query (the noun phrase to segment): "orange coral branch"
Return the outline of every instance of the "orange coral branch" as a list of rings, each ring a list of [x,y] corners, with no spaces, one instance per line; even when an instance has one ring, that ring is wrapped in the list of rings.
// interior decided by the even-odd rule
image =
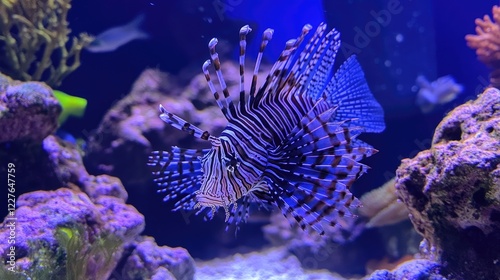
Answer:
[[[487,14],[483,18],[479,18],[475,20],[476,27],[475,30],[478,35],[470,34],[465,37],[467,44],[470,48],[475,49],[479,60],[492,69],[490,76],[490,84],[498,88],[500,87],[500,7],[494,6],[492,9],[493,21]]]

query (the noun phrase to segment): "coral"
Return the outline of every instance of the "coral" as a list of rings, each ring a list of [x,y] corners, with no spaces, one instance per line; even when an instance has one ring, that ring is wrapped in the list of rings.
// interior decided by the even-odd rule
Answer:
[[[107,279],[114,266],[116,265],[118,254],[122,249],[122,241],[117,237],[111,234],[103,234],[90,239],[87,233],[88,229],[78,225],[72,228],[60,227],[56,228],[56,238],[59,246],[54,250],[46,243],[42,241],[32,242],[28,256],[17,262],[18,270],[15,274],[10,271],[6,271],[6,266],[0,272],[1,279],[37,279],[73,279],[77,280],[94,279]]]
[[[420,152],[414,159],[404,159],[397,171],[396,187],[398,195],[407,206],[410,213],[410,218],[417,231],[424,236],[421,252],[428,258],[441,262],[446,273],[451,273],[455,279],[500,279],[500,268],[498,261],[500,257],[500,91],[494,88],[489,88],[474,100],[462,105],[450,112],[436,128],[431,149]]]
[[[65,77],[76,69],[80,64],[80,51],[94,39],[85,33],[73,38],[68,44],[70,31],[66,18],[71,5],[71,0],[2,0],[0,7],[0,71],[16,79],[27,81],[44,81],[52,87],[58,86]]]
[[[302,269],[299,262],[295,256],[291,256],[285,248],[272,248],[261,252],[255,252],[243,255],[239,254],[223,259],[216,259],[204,262],[197,263],[197,267],[196,278],[208,280],[225,279],[247,279],[251,280],[264,279],[286,280],[290,279],[303,280],[321,279],[328,280],[344,280],[344,278],[324,270],[307,270]]]
[[[382,259],[372,260],[368,261],[366,265],[367,274],[368,273],[370,274],[377,270],[381,270],[383,269],[388,270],[392,270],[394,269],[401,264],[407,261],[412,260],[415,258],[411,255],[406,255],[399,259],[394,260],[390,260],[392,259],[386,257]]]
[[[105,175],[93,176],[89,175],[89,176],[82,179],[81,184],[82,182],[84,192],[93,200],[95,200],[101,196],[110,196],[115,197],[119,199],[124,202],[128,199],[128,195],[123,186],[121,182],[118,178]]]
[[[98,235],[93,241],[85,235],[87,230],[80,226],[70,228],[60,227],[56,229],[56,235],[59,246],[63,249],[65,256],[65,260],[64,267],[66,271],[66,279],[107,279],[115,265],[122,247],[122,240],[115,235],[107,233]]]
[[[43,242],[37,242],[30,245],[32,249],[29,253],[28,257],[23,258],[16,261],[17,270],[13,270],[9,263],[8,269],[2,262],[0,270],[0,279],[12,280],[23,279],[21,280],[38,279],[60,279],[65,278],[65,267],[62,261],[64,252],[61,248],[53,250]]]
[[[447,280],[447,278],[441,275],[441,271],[442,267],[438,263],[427,260],[411,260],[413,261],[408,261],[400,265],[392,271],[384,270],[378,270],[373,273],[368,277],[364,279],[369,280],[391,280],[395,279],[416,280],[424,279],[437,280]],[[473,279],[479,279],[478,277]]]
[[[145,279],[166,279],[189,280],[193,279],[195,272],[195,268],[194,261],[186,250],[182,248],[172,248],[165,246],[158,246],[153,237],[141,237],[132,245],[133,249],[132,253],[126,258],[125,263],[121,271],[122,280]]]
[[[143,72],[134,84],[130,93],[116,104],[105,116],[97,130],[93,132],[88,142],[88,149],[84,160],[91,173],[104,173],[119,177],[127,185],[140,185],[151,181],[150,170],[147,165],[147,159],[153,147],[165,147],[178,145],[181,141],[185,144],[194,141],[188,134],[171,127],[163,122],[159,117],[158,105],[163,104],[167,110],[181,117],[197,126],[214,134],[219,134],[228,123],[221,113],[206,83],[205,76],[201,73],[195,76],[186,84],[184,76],[189,76],[189,74],[173,77],[154,69],[148,69]],[[239,92],[239,66],[231,62],[223,65],[227,84],[230,92]],[[247,79],[251,80],[251,75],[254,71],[249,70]],[[203,147],[208,144],[199,142],[195,145]],[[137,159],[130,162],[130,158]],[[237,100],[238,96],[233,96]]]
[[[399,202],[396,195],[395,182],[395,178],[393,178],[380,187],[369,192],[363,195],[360,199],[363,206],[358,211],[361,216],[369,218],[369,220],[366,224],[367,228],[384,226],[397,223],[408,218],[408,211],[405,205]]]
[[[94,242],[104,242],[101,247],[90,247],[86,249],[89,253],[80,252],[85,258],[89,255],[98,256],[100,248],[112,246],[107,240],[119,239],[120,243],[125,244],[130,242],[141,233],[144,228],[144,217],[131,206],[125,204],[121,199],[104,195],[99,197],[93,201],[84,193],[63,188],[55,191],[39,191],[23,194],[17,200],[17,208],[14,213],[16,219],[16,256],[19,261],[23,259],[28,262],[27,267],[32,267],[37,260],[29,258],[31,253],[39,251],[40,247],[56,248],[60,246],[64,247],[61,241],[61,227],[73,229],[79,227],[85,229],[84,233],[71,231],[73,235],[78,234],[86,240],[72,239],[76,242],[99,244]],[[123,245],[116,248],[112,263],[104,272],[99,260],[87,262],[89,271],[98,271],[102,275],[109,275],[119,259],[123,250]],[[13,220],[6,218],[0,229],[0,238],[8,238],[10,231],[6,225]],[[5,259],[9,250],[9,246],[6,242],[0,245],[0,257]],[[74,249],[66,244],[66,249],[73,253]],[[75,255],[81,259],[82,255]]]
[[[74,144],[62,140],[52,135],[50,135],[43,140],[43,150],[46,154],[50,166],[61,185],[66,185],[70,182],[76,184],[81,184],[81,181],[85,178],[89,176],[83,165],[81,154]]]
[[[16,268],[23,273],[13,274],[0,267],[0,279],[36,279],[108,279],[109,275],[138,275],[132,272],[142,273],[149,276],[140,279],[191,279],[194,272],[194,264],[187,251],[181,248],[158,247],[150,237],[137,237],[144,230],[144,217],[131,206],[126,204],[128,194],[118,178],[105,175],[93,176],[88,173],[83,165],[80,152],[75,145],[50,135],[41,144],[33,146],[11,146],[8,156],[16,162],[16,172],[25,172],[31,180],[24,181],[16,181],[17,191],[22,192],[28,183],[49,188],[63,186],[72,188],[62,188],[55,191],[38,191],[22,194],[17,200],[18,209],[14,211],[16,219]],[[10,221],[6,219],[0,227],[0,238],[7,238],[10,230],[5,225]],[[6,241],[0,247],[0,258],[5,258],[9,248]],[[127,263],[126,269],[123,265],[117,263]]]
[[[1,74],[0,75],[0,126],[2,133],[0,133],[0,143],[11,141],[27,141],[40,142],[47,136],[55,132],[58,126],[57,119],[61,111],[61,107],[52,94],[52,90],[42,83],[36,82],[23,82],[15,81]]]
[[[493,20],[486,14],[483,19],[479,18],[475,20],[476,28],[476,35],[470,34],[465,37],[468,45],[470,48],[475,49],[479,60],[492,69],[490,76],[490,82],[491,86],[498,88],[500,87],[500,7],[494,6],[492,9]]]
[[[60,139],[56,136],[50,135],[45,138],[42,143],[32,143],[18,142],[6,143],[0,146],[0,172],[5,170],[8,162],[13,163],[16,167],[16,172],[23,174],[29,174],[29,176],[20,176],[16,178],[16,188],[19,194],[33,190],[53,190],[60,187],[67,186],[71,186],[85,188],[84,181],[92,180],[90,176],[83,165],[80,152],[75,144]]]

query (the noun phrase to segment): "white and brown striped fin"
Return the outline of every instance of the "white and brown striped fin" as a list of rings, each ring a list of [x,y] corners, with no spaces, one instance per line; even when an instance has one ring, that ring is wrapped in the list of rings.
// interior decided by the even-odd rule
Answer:
[[[258,75],[261,64],[264,51],[268,43],[272,38],[274,31],[273,29],[267,28],[263,33],[258,55],[255,64],[252,79],[250,91],[249,96],[250,94],[250,106],[254,106],[257,104],[254,101],[255,96],[257,92],[257,85]],[[262,86],[263,89],[266,86]]]
[[[235,107],[229,92],[224,78],[221,69],[221,64],[219,56],[216,50],[216,46],[218,42],[217,38],[213,38],[208,45],[210,53],[211,61],[215,70],[224,98],[225,104],[223,104],[221,109],[228,120],[232,118],[237,118]],[[219,96],[214,94],[217,102],[218,100]],[[206,73],[204,77],[208,77]],[[210,83],[208,79],[206,80]]]
[[[160,113],[161,111],[160,117],[163,121],[180,130],[192,135],[197,138],[204,140],[210,140],[211,136],[208,131],[204,131],[181,118],[169,112],[160,104],[159,107]]]
[[[368,146],[353,146],[355,137],[362,132],[362,128],[342,126],[342,123],[333,123],[328,121],[337,108],[331,108],[321,113],[316,112],[319,108],[314,107],[303,118],[289,136],[289,140],[277,149],[270,157],[267,174],[273,184],[274,190],[277,194],[277,205],[282,209],[283,213],[297,221],[302,228],[310,227],[321,234],[325,233],[321,224],[326,223],[335,226],[337,218],[350,215],[349,207],[354,206],[358,204],[349,190],[354,181],[368,170],[367,166],[357,161],[376,152],[376,150]]]
[[[247,42],[246,41],[246,37],[252,30],[247,24],[240,29],[239,35],[240,37],[239,43],[240,47],[239,60],[239,68],[240,80],[239,84],[240,94],[239,103],[241,112],[244,112],[246,109],[245,94],[246,96],[245,89],[245,83],[244,79],[245,67],[245,59]]]
[[[202,174],[200,157],[208,151],[206,150],[184,149],[174,146],[171,151],[155,151],[150,155],[148,165],[155,169],[152,173],[155,178],[154,180],[160,188],[157,192],[165,194],[164,201],[166,201],[177,198],[181,194],[188,194],[199,189]]]

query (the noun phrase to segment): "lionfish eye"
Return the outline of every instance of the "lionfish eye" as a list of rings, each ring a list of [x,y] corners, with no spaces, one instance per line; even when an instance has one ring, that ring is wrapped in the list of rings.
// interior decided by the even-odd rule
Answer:
[[[226,167],[229,172],[234,172],[235,169],[240,165],[239,161],[236,157],[235,154],[229,154],[228,156],[224,157],[225,165]]]

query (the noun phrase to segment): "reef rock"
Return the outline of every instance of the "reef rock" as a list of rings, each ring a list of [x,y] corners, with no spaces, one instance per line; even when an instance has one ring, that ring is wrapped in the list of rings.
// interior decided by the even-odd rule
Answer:
[[[416,260],[408,261],[400,265],[392,271],[384,270],[380,270],[376,271],[366,278],[366,280],[394,280],[398,279],[413,280],[429,279],[436,280],[448,280],[440,274],[441,266],[437,263],[432,261],[419,259],[420,260]]]
[[[193,279],[195,272],[194,260],[184,248],[173,248],[166,246],[158,246],[153,237],[141,237],[138,241],[134,242],[132,246],[133,251],[126,259],[123,267],[121,270],[122,279],[127,280],[141,279],[182,280],[189,280]]]
[[[125,204],[122,198],[105,195],[101,195],[92,200],[84,193],[65,188],[62,188],[55,191],[39,191],[27,193],[20,196],[17,200],[17,209],[13,212],[19,226],[16,228],[17,234],[16,244],[20,251],[29,247],[28,243],[32,240],[44,239],[49,244],[55,244],[54,237],[54,229],[59,226],[78,225],[87,225],[93,228],[95,233],[97,233],[105,231],[116,235],[126,242],[130,242],[144,230],[144,217],[133,206]],[[4,228],[0,228],[0,236],[9,232]],[[4,247],[0,246],[0,256],[3,256]],[[12,217],[8,215],[4,223]]]
[[[366,253],[366,244],[351,242],[363,231],[364,227],[365,221],[351,217],[344,219],[338,221],[342,226],[334,227],[325,227],[326,232],[324,236],[319,236],[315,231],[304,231],[295,225],[291,226],[288,220],[280,212],[274,212],[270,219],[271,223],[263,227],[264,236],[273,246],[283,246],[298,259],[304,269],[327,269],[342,274],[363,274],[365,270],[364,265],[373,255]]]
[[[196,279],[205,280],[232,279],[239,279],[258,280],[263,279],[286,280],[292,279],[297,280],[311,280],[315,279],[334,280],[344,280],[345,278],[324,270],[305,270],[301,268],[300,263],[295,256],[289,254],[286,249],[277,247],[260,252],[255,252],[243,255],[239,254],[223,259],[216,259],[204,262],[198,262],[197,265]]]
[[[58,117],[62,110],[62,108],[57,100],[52,93],[52,89],[43,83],[37,82],[22,82],[13,80],[6,76],[0,73],[0,132],[0,143],[11,141],[27,141],[40,142],[47,136],[55,132],[58,126]]]
[[[110,265],[108,269],[104,274],[109,276],[120,257],[123,250],[123,245],[133,241],[143,230],[145,225],[144,218],[134,207],[125,204],[121,198],[105,195],[98,196],[92,201],[84,192],[63,188],[53,191],[37,191],[24,194],[17,199],[17,209],[9,213],[0,227],[0,238],[7,240],[12,234],[12,228],[8,226],[14,222],[16,257],[22,259],[25,267],[30,267],[30,263],[38,261],[28,259],[38,251],[59,246],[57,232],[61,227],[73,229],[80,228],[84,230],[83,234],[89,236],[83,236],[85,243],[89,243],[98,236],[107,235],[117,239],[122,246],[117,248],[113,259],[114,264]],[[9,244],[5,242],[0,245],[0,257],[8,260]]]
[[[76,187],[84,188],[84,182],[90,180],[89,175],[84,166],[83,163],[80,149],[74,144],[63,140],[53,135],[49,135],[40,143],[15,142],[8,145],[0,145],[0,172],[7,172],[6,168],[8,163],[14,164],[16,174],[26,174],[26,176],[16,176],[16,195],[36,190],[51,190],[72,185]]]
[[[442,262],[444,274],[450,274],[452,279],[500,279],[500,91],[490,87],[476,99],[458,107],[449,113],[437,127],[430,150],[421,151],[414,159],[405,159],[397,171],[396,187],[398,195],[409,209],[411,219],[417,231],[423,235],[422,253],[432,260]]]

